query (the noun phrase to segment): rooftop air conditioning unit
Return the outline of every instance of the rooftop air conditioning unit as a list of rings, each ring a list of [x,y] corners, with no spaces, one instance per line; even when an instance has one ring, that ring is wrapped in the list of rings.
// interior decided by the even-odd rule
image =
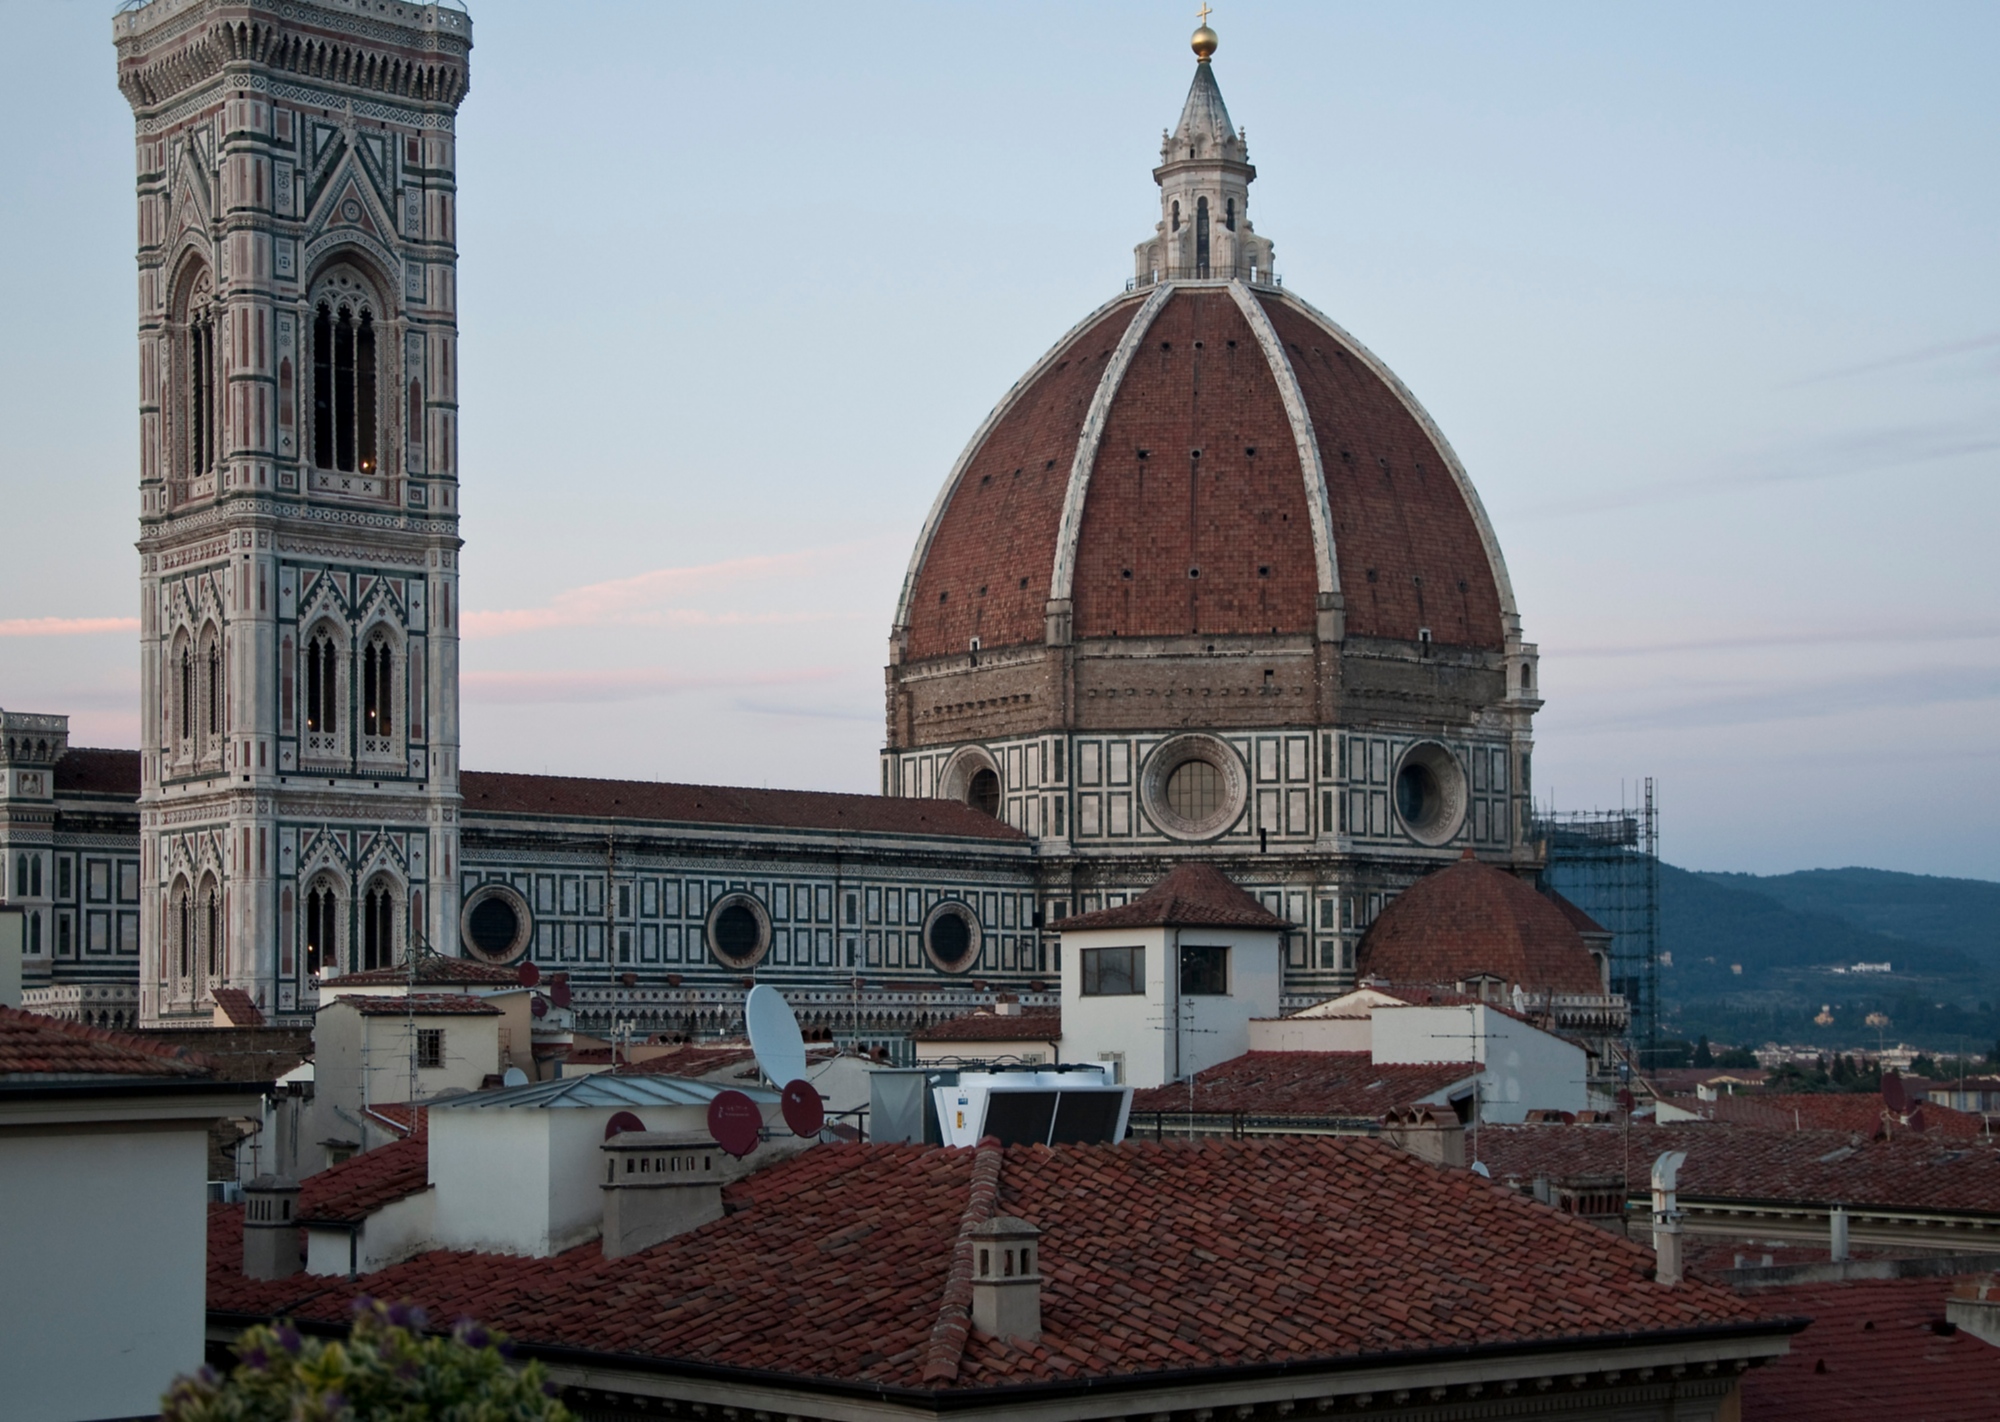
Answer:
[[[1125,1137],[1133,1088],[1114,1084],[1109,1063],[960,1072],[956,1084],[934,1086],[933,1093],[942,1145],[971,1147],[990,1135],[1004,1145],[1116,1144]]]

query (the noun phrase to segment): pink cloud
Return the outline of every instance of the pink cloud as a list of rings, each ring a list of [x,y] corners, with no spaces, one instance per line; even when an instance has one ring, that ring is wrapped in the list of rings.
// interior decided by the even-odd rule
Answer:
[[[658,606],[670,597],[711,592],[721,585],[786,577],[795,579],[839,557],[850,557],[869,545],[845,545],[780,554],[751,556],[702,565],[657,569],[630,577],[565,589],[541,607],[465,611],[461,627],[467,637],[485,637],[573,627],[614,626],[778,624],[834,620],[846,614],[823,612],[713,612],[691,608]]]
[[[41,617],[43,618],[0,619],[0,637],[36,637],[90,635],[109,633],[136,633],[140,627],[138,619],[130,617],[67,618],[63,617]]]
[[[827,681],[845,674],[842,668],[821,667],[769,673],[722,676],[691,675],[665,668],[559,671],[469,671],[461,674],[462,693],[468,702],[494,704],[598,703],[650,699],[695,691],[795,685]]]

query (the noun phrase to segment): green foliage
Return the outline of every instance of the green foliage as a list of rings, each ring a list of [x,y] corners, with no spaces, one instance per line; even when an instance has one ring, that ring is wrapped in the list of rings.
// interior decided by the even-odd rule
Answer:
[[[1692,1058],[1692,1065],[1699,1068],[1707,1068],[1715,1065],[1714,1055],[1707,1034],[1702,1034]]]
[[[423,1310],[362,1299],[347,1340],[306,1339],[287,1323],[249,1328],[236,1342],[237,1365],[224,1377],[205,1366],[197,1376],[179,1379],[163,1400],[162,1422],[569,1422],[570,1414],[556,1399],[537,1362],[517,1370],[505,1359],[497,1339],[472,1321],[461,1322],[450,1337],[425,1334]]]
[[[1770,1090],[1779,1093],[1839,1093],[1856,1094],[1879,1093],[1881,1080],[1879,1070],[1866,1066],[1854,1057],[1837,1054],[1830,1059],[1821,1058],[1816,1065],[1785,1063],[1770,1073]]]
[[[1754,1051],[1746,1047],[1725,1047],[1714,1053],[1714,1065],[1719,1068],[1741,1069],[1746,1068],[1756,1068],[1759,1064]]]

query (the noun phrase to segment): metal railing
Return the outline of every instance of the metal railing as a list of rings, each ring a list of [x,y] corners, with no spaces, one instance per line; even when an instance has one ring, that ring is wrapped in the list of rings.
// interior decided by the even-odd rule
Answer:
[[[1233,266],[1210,264],[1156,268],[1145,275],[1128,279],[1125,290],[1132,291],[1171,281],[1219,281],[1238,280],[1250,285],[1276,289],[1282,287],[1282,277],[1272,270],[1246,263]]]

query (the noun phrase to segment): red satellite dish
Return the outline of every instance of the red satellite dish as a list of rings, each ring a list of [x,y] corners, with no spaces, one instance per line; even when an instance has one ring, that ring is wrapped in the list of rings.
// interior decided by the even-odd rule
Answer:
[[[549,996],[554,1006],[560,1008],[568,1008],[571,1003],[571,990],[566,975],[556,977],[551,980]]]
[[[630,1111],[618,1111],[607,1122],[604,1139],[608,1140],[622,1133],[629,1132],[644,1132],[646,1128],[640,1118]]]
[[[537,993],[531,1000],[531,1014],[536,1018],[541,1018],[546,1016],[549,1010],[548,1000]]]
[[[1881,1097],[1889,1110],[1900,1115],[1908,1111],[1912,1104],[1906,1087],[1898,1072],[1892,1070],[1883,1074],[1881,1082]]]
[[[539,983],[541,974],[537,965],[531,961],[522,961],[517,970],[517,981],[523,986],[532,988]]]
[[[803,1079],[795,1079],[784,1087],[781,1099],[783,1117],[796,1136],[809,1138],[817,1137],[823,1128],[825,1119],[822,1100],[814,1085]]]
[[[1629,1114],[1633,1111],[1636,1103],[1634,1095],[1629,1088],[1621,1087],[1617,1094],[1617,1103],[1620,1109]]]
[[[725,1152],[740,1159],[756,1148],[763,1125],[762,1115],[755,1103],[744,1093],[734,1090],[724,1090],[713,1099],[708,1110],[707,1122],[710,1133]]]

